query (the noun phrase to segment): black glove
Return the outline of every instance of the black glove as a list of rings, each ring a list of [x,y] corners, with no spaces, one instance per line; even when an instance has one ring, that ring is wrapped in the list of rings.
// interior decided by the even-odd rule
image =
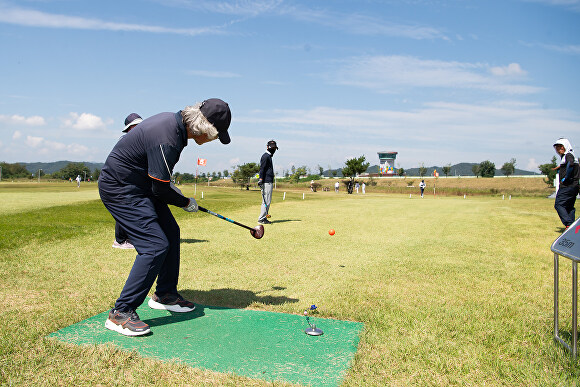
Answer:
[[[261,187],[262,187],[263,183],[263,180],[260,178],[258,181],[258,186]]]

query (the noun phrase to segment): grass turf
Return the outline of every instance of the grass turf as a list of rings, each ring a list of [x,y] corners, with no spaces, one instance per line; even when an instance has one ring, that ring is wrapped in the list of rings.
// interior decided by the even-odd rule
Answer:
[[[365,323],[355,359],[345,378],[343,385],[458,385],[554,385],[575,383],[580,375],[580,367],[552,339],[553,272],[550,245],[560,233],[560,225],[551,200],[523,198],[503,199],[482,197],[410,198],[406,195],[348,195],[329,192],[312,194],[288,193],[282,202],[282,191],[277,190],[271,212],[274,224],[266,227],[264,239],[254,240],[248,231],[205,214],[189,214],[177,208],[174,212],[181,226],[182,252],[180,287],[200,304],[298,314],[311,304],[319,305],[320,316]],[[2,215],[0,222],[0,265],[2,318],[0,322],[0,384],[117,384],[121,383],[160,384],[269,385],[263,381],[233,374],[209,372],[173,363],[165,364],[108,346],[76,347],[44,339],[47,334],[109,309],[118,295],[134,259],[134,252],[110,249],[113,238],[113,221],[100,202],[94,201]],[[208,188],[199,204],[250,226],[259,216],[259,192]],[[560,281],[561,329],[570,330],[570,301],[567,292],[571,272],[562,261]],[[334,236],[327,235],[330,228],[337,230]],[[187,187],[185,193],[193,194],[193,188]]]
[[[49,336],[78,345],[113,344],[127,350],[136,350],[141,356],[167,361],[173,361],[199,368],[272,381],[283,381],[314,386],[338,386],[344,376],[358,344],[358,336],[363,324],[332,319],[310,318],[313,322],[324,328],[325,334],[315,337],[306,335],[303,330],[309,327],[304,316],[270,312],[197,305],[196,310],[190,313],[174,313],[151,309],[145,304],[137,311],[143,321],[151,326],[153,333],[142,337],[127,337],[103,328],[103,322],[107,319],[108,311],[55,332]]]

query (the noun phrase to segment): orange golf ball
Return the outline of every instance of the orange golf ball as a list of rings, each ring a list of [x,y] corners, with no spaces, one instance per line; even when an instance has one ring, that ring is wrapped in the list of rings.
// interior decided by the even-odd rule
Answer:
[[[328,235],[332,235],[331,236],[335,234],[335,230],[334,229],[330,229],[328,233],[330,234]]]

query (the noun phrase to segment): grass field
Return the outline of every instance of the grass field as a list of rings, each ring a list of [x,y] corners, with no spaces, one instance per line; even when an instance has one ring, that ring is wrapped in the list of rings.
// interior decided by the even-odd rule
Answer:
[[[303,193],[292,190],[282,201],[283,189],[277,189],[271,209],[273,224],[267,226],[263,240],[253,240],[248,231],[203,213],[191,214],[173,209],[182,231],[180,291],[201,304],[299,314],[312,303],[319,307],[320,316],[365,323],[357,354],[344,381],[344,386],[423,385],[575,385],[580,377],[580,367],[564,350],[553,342],[553,256],[549,247],[562,230],[551,199],[520,197],[504,200],[496,196],[439,197],[371,192],[365,196],[331,192]],[[136,253],[112,249],[114,222],[97,197],[96,186],[4,184],[0,184],[0,311],[0,385],[150,385],[271,385],[267,382],[191,368],[175,363],[159,363],[109,346],[79,347],[44,338],[50,333],[109,309],[119,294]],[[197,186],[199,204],[245,224],[254,225],[259,213],[260,197],[257,191]],[[563,337],[571,330],[571,270],[567,260],[561,260],[560,319]],[[183,193],[193,195],[193,187],[187,186]],[[337,230],[334,236],[327,234],[330,228]]]
[[[473,195],[494,196],[511,195],[529,197],[546,197],[553,193],[555,189],[544,182],[546,176],[518,177],[506,177],[491,178],[455,177],[424,178],[427,185],[426,192],[433,195],[434,190],[436,195],[453,196]],[[418,194],[421,177],[391,178],[373,178],[363,177],[356,180],[360,183],[365,182],[367,193]],[[299,183],[278,182],[278,188],[288,190],[309,190],[310,179]],[[325,188],[333,192],[336,179],[323,179],[315,181],[321,185],[320,190]],[[233,183],[229,180],[211,181],[212,186],[232,187]],[[340,178],[340,190],[344,192],[346,188],[342,182],[347,180]]]

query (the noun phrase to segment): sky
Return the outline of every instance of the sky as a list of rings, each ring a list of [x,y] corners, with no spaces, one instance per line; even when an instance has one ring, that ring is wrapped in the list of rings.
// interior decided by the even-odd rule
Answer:
[[[274,158],[276,174],[305,165],[314,173],[320,168],[342,168],[346,160],[364,155],[371,165],[379,164],[377,152],[397,151],[396,168],[412,168],[492,161],[498,168],[515,157],[517,168],[536,172],[556,154],[552,145],[559,137],[566,137],[580,148],[580,0],[238,0],[146,0],[142,1],[0,0],[0,162],[48,162],[61,160],[103,162],[123,132],[125,116],[135,111],[144,118],[163,112],[174,112],[209,98],[222,98],[232,110],[231,143],[225,146],[217,141],[199,146],[190,140],[174,170],[183,173],[231,171],[239,164],[259,161],[269,139],[277,140],[279,149]],[[197,158],[207,158],[207,166],[197,168]]]

